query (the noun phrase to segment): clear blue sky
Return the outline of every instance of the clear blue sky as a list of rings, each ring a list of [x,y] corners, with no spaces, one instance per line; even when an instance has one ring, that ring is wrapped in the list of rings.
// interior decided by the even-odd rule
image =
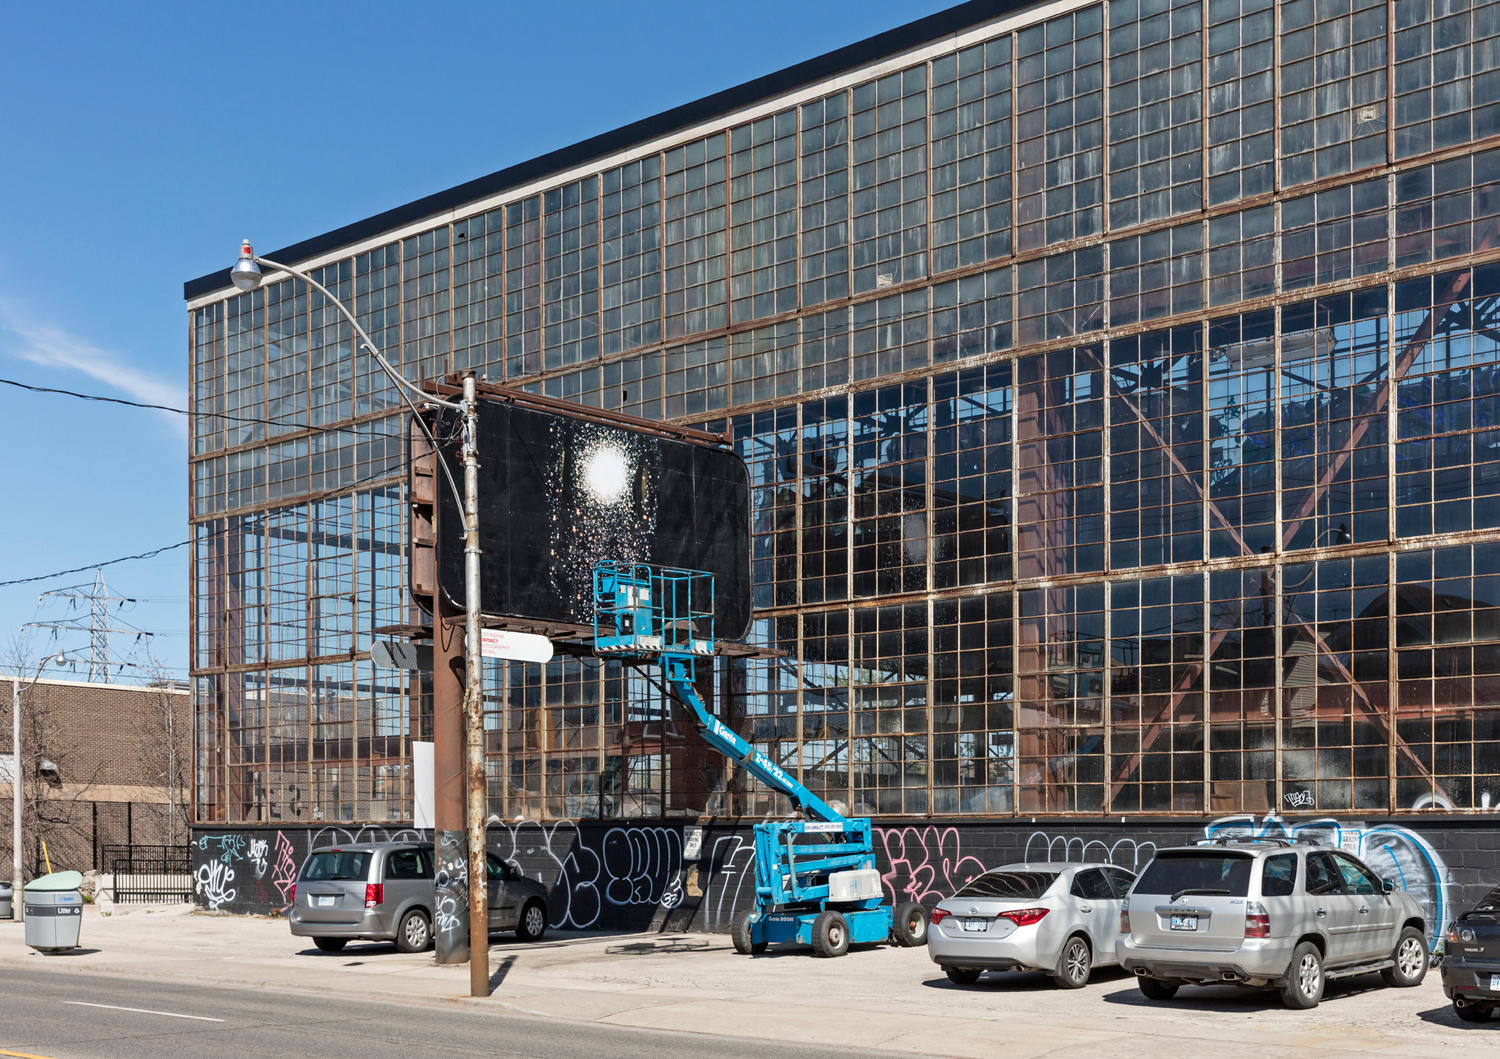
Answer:
[[[913,20],[952,4],[882,0],[761,1],[753,4],[611,3],[18,4],[7,8],[0,82],[0,378],[184,408],[187,396],[185,281],[232,263],[242,237],[269,251]],[[170,545],[188,536],[186,434],[180,417],[0,388],[0,581],[29,577]],[[158,633],[158,651],[181,678],[187,666],[187,548],[104,569],[111,589],[142,601],[118,614],[125,623]],[[65,604],[38,605],[41,592],[92,581],[91,571],[0,590],[0,646],[26,622],[67,617]],[[78,657],[87,655],[87,637],[73,634],[60,641]]]

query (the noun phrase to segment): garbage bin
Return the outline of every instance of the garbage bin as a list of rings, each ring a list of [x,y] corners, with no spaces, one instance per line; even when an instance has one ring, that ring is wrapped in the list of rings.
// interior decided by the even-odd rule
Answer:
[[[78,947],[83,903],[79,890],[83,876],[77,871],[65,871],[43,876],[24,885],[25,941],[27,945],[45,953],[66,951]]]
[[[12,905],[13,897],[12,883],[6,881],[0,881],[0,919],[14,918]]]

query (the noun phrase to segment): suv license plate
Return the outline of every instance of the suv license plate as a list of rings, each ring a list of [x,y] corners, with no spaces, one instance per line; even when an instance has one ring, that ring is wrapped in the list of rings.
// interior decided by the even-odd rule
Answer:
[[[1196,931],[1198,928],[1198,916],[1179,916],[1173,915],[1170,921],[1170,929],[1176,931]]]
[[[988,921],[984,919],[977,919],[969,918],[963,920],[963,930],[971,932],[980,932],[987,931],[988,925]]]
[[[1489,991],[1494,992],[1500,992],[1500,975],[1491,975],[1489,983]]]
[[[332,896],[320,896],[318,899],[318,905],[321,907],[332,907],[335,903],[336,898]]]

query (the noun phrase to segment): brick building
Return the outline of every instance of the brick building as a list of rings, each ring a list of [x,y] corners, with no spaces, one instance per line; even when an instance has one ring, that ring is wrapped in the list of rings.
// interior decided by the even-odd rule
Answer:
[[[40,844],[45,840],[53,869],[110,870],[100,859],[103,847],[129,844],[186,845],[189,792],[179,778],[187,774],[191,740],[191,703],[185,687],[147,687],[21,677],[25,806],[23,856],[28,878],[46,872]],[[0,828],[0,877],[10,877],[12,864],[11,785],[15,759],[12,735],[13,678],[0,678],[0,798],[5,808],[5,825]]]

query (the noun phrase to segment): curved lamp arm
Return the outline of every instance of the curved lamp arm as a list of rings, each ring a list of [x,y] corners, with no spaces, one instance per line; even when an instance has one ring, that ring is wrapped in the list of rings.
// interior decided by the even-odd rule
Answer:
[[[438,454],[438,442],[420,415],[406,391],[414,393],[425,402],[461,412],[465,411],[464,405],[438,398],[421,390],[394,370],[348,308],[325,287],[305,272],[251,253],[248,257],[256,263],[297,277],[323,294],[326,299],[337,308],[350,323],[364,347],[370,352],[386,375],[397,386],[397,391],[432,444],[436,461],[441,468],[455,499],[461,525],[466,534],[468,529],[464,507],[463,493],[459,490],[446,463]]]

